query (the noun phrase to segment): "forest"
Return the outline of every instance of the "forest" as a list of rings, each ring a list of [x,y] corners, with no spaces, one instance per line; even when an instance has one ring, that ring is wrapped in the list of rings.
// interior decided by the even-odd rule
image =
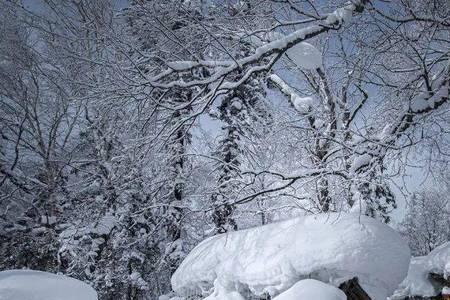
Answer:
[[[0,300],[258,300],[387,300],[450,299],[450,0],[0,0]]]

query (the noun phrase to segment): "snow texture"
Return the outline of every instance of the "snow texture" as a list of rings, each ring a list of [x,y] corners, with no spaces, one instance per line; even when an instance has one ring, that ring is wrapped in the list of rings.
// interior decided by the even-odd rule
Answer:
[[[38,271],[28,270],[12,270],[0,272],[0,300],[98,300],[97,295],[94,289],[87,284],[75,279],[61,275]]]
[[[335,287],[313,279],[306,279],[300,281],[292,286],[292,287],[278,296],[273,299],[276,300],[296,300],[303,299],[326,300],[346,300],[347,298],[343,291]]]
[[[308,70],[320,68],[322,64],[322,54],[317,48],[310,44],[306,42],[302,42],[295,45],[291,48],[286,51],[287,56],[299,67],[304,69],[308,69]]]
[[[441,291],[434,287],[428,278],[429,272],[441,274],[446,278],[450,278],[450,242],[447,242],[433,250],[426,256],[416,257],[412,259],[407,276],[404,281],[400,284],[399,288],[390,299],[403,299],[408,296],[423,296],[427,297],[436,296]]]
[[[364,154],[356,156],[350,168],[350,172],[354,174],[356,170],[358,170],[364,166],[369,165],[372,159],[372,157],[370,154],[366,153],[364,153]]]
[[[275,296],[291,287],[302,278],[313,278],[337,286],[344,281],[357,276],[362,286],[374,300],[386,299],[406,276],[410,260],[410,251],[408,246],[396,232],[388,226],[368,217],[357,214],[344,214],[331,213],[296,218],[255,228],[215,236],[205,240],[192,250],[174,274],[171,281],[173,289],[179,296],[203,293],[210,290],[217,279],[224,286],[234,285],[238,289],[246,289],[257,295],[269,294]]]
[[[216,279],[214,283],[214,290],[212,294],[204,299],[205,300],[245,300],[245,299],[239,292],[235,290],[233,286],[223,286],[221,282],[220,281]]]
[[[326,24],[330,25],[338,23],[349,23],[351,20],[353,12],[355,9],[355,5],[351,4],[344,7],[340,8],[339,8],[332,13],[328,15],[328,16],[325,21]]]

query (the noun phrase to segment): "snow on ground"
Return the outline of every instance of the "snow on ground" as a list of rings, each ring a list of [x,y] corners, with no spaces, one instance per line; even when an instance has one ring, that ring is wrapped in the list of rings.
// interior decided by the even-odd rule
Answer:
[[[215,236],[205,240],[192,250],[174,274],[171,282],[174,290],[180,297],[199,293],[206,294],[211,290],[216,279],[223,286],[234,286],[236,290],[248,290],[257,295],[269,294],[275,296],[291,287],[301,279],[313,278],[336,286],[349,279],[358,276],[360,284],[374,300],[384,300],[395,290],[406,275],[410,260],[409,247],[395,231],[388,226],[368,217],[357,214],[342,214],[333,213],[302,217],[245,230]]]
[[[333,286],[314,279],[306,279],[300,281],[287,290],[276,297],[272,300],[296,300],[303,299],[326,300],[346,300],[347,298],[343,291]]]
[[[0,272],[0,300],[98,300],[97,295],[94,289],[87,284],[75,279],[61,275],[38,271],[28,270],[12,270]]]
[[[407,276],[404,281],[400,284],[399,288],[390,299],[403,299],[408,296],[424,296],[429,297],[434,296],[440,293],[440,289],[434,287],[428,278],[429,272],[434,273],[441,274],[446,278],[450,278],[450,242],[447,242],[433,250],[426,256],[416,257],[412,259]]]
[[[245,300],[245,298],[232,286],[223,286],[221,282],[220,281],[216,279],[214,283],[214,290],[212,294],[204,299],[205,300]]]

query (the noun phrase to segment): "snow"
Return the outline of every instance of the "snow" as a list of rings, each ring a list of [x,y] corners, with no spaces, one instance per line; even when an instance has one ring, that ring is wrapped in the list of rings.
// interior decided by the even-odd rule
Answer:
[[[306,279],[300,281],[292,286],[292,287],[278,296],[273,299],[276,300],[296,300],[303,299],[326,300],[346,300],[347,298],[343,291],[335,287],[313,279]]]
[[[311,111],[314,104],[314,98],[310,96],[304,97],[299,96],[293,88],[289,86],[286,82],[277,75],[275,74],[269,75],[269,79],[277,85],[281,91],[283,93],[289,97],[292,104],[296,110],[302,114],[307,114]]]
[[[319,68],[322,64],[322,55],[320,51],[314,46],[309,43],[305,42],[300,42],[295,45],[286,51],[287,56],[292,59],[296,65],[302,68],[307,69],[315,69]],[[265,40],[271,42],[277,42],[277,40],[282,40],[287,36],[282,33],[274,31],[269,33],[265,36]],[[264,40],[257,36],[251,36],[247,39],[254,45],[260,47],[267,44]]]
[[[108,215],[103,216],[93,228],[91,228],[91,232],[94,233],[101,235],[108,235],[112,230],[115,226],[117,222],[115,217],[110,214],[106,214]]]
[[[268,294],[275,296],[291,287],[302,278],[313,278],[337,286],[344,281],[357,276],[361,285],[374,300],[386,299],[406,276],[410,260],[409,247],[393,229],[371,218],[357,214],[343,214],[331,213],[296,218],[255,228],[215,236],[205,240],[192,250],[173,275],[171,282],[174,291],[181,296],[209,291],[216,280],[225,285],[243,286],[256,295]]]
[[[322,54],[317,48],[310,44],[306,42],[300,42],[292,47],[286,51],[287,56],[299,67],[304,69],[308,69],[308,70],[320,68],[322,64]]]
[[[411,101],[411,110],[414,112],[418,112],[423,111],[430,108],[429,103],[424,97],[417,97]]]
[[[117,224],[117,220],[116,217],[110,214],[106,214],[99,219],[94,223],[82,228],[77,228],[73,226],[69,227],[60,234],[61,238],[66,239],[64,238],[69,238],[75,235],[80,236],[92,234],[100,235],[109,235],[114,228]]]
[[[309,111],[313,104],[314,100],[312,97],[301,97],[297,95],[292,95],[291,100],[296,110],[303,113],[307,113]]]
[[[0,300],[98,300],[97,295],[94,289],[87,284],[75,279],[61,275],[38,271],[28,270],[12,270],[0,272]]]
[[[236,100],[232,102],[232,107],[233,107],[237,110],[242,110],[243,106],[242,108],[242,105],[241,101],[238,101]]]
[[[450,295],[450,287],[445,287],[443,288],[441,293],[443,294],[441,295]]]
[[[400,285],[398,289],[390,299],[394,300],[397,299],[403,299],[408,296],[421,296],[430,297],[439,294],[440,290],[434,287],[428,278],[429,272],[441,274],[447,279],[450,275],[450,242],[447,242],[433,250],[426,256],[416,257],[412,259],[407,276],[403,282]]]
[[[168,64],[169,68],[174,69],[172,70],[178,71],[186,69],[190,69],[196,66],[197,65],[195,62],[189,61],[177,61],[175,62],[169,62]]]
[[[444,82],[442,79],[433,83],[434,88],[433,89],[433,93],[426,92],[422,92],[413,99],[411,100],[410,107],[411,111],[417,113],[424,112],[435,107],[438,102],[442,101],[442,98],[448,98],[449,92],[448,83]],[[442,77],[445,78],[445,76]]]
[[[355,6],[351,4],[341,8],[339,8],[333,12],[334,13],[329,14],[325,21],[326,24],[331,25],[337,23],[349,23],[351,20],[353,11],[355,10]]]
[[[214,290],[212,294],[204,299],[205,300],[245,300],[245,298],[232,286],[223,285],[220,281],[216,279],[214,283]]]
[[[371,160],[372,160],[372,156],[370,154],[366,153],[359,155],[354,159],[350,168],[350,172],[353,173],[358,170],[364,166],[369,165]]]

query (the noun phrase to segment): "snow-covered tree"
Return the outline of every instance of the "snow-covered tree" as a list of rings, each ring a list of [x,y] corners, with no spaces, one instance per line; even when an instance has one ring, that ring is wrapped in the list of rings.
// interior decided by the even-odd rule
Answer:
[[[426,255],[436,247],[450,240],[450,207],[448,197],[446,193],[441,191],[426,191],[413,194],[408,204],[406,216],[400,225],[400,231],[407,239],[411,248],[413,255],[418,256]]]

